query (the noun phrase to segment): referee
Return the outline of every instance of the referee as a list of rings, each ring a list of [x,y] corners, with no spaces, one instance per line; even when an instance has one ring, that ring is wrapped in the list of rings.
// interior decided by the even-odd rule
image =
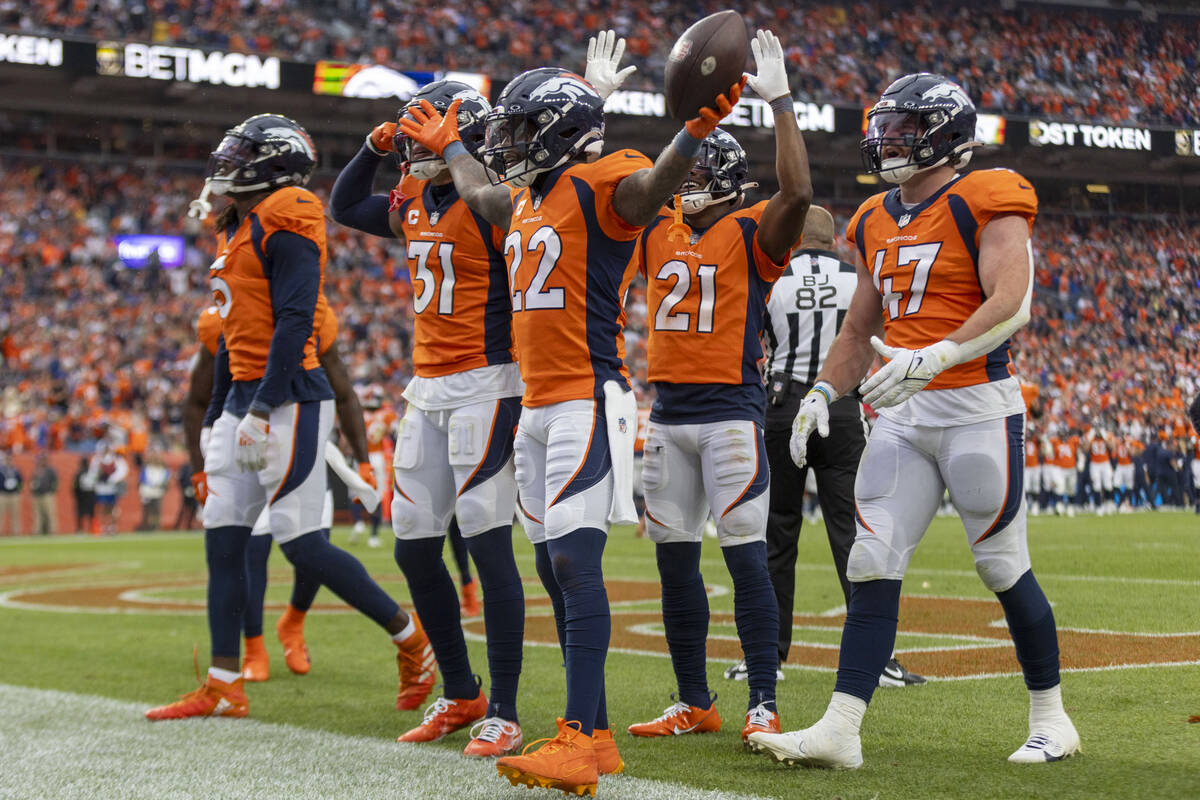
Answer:
[[[803,249],[794,253],[789,266],[774,286],[768,303],[766,332],[768,348],[768,403],[763,431],[771,475],[769,515],[766,530],[768,566],[779,609],[779,662],[785,662],[791,645],[797,545],[803,520],[803,500],[809,466],[815,471],[818,497],[838,577],[848,607],[851,586],[846,576],[847,560],[855,537],[854,482],[866,438],[866,426],[860,401],[851,393],[830,405],[830,437],[810,440],[806,468],[797,468],[790,457],[789,443],[793,421],[804,395],[810,390],[846,314],[857,285],[855,265],[841,261],[833,251],[834,219],[826,209],[815,205],[809,208],[803,232]],[[905,670],[892,658],[880,678],[880,686],[902,686],[924,683],[926,679]],[[728,671],[725,676],[739,680],[738,665]]]

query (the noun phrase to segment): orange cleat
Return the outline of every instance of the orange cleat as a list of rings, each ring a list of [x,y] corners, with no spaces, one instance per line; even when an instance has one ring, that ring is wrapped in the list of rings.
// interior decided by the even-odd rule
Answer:
[[[254,637],[246,637],[244,641],[245,645],[245,654],[243,660],[242,677],[247,682],[266,682],[269,678],[269,659],[265,646],[262,635]]]
[[[402,642],[397,642],[397,661],[400,679],[396,708],[400,710],[413,710],[419,707],[429,695],[434,687],[437,669],[436,661],[431,647],[415,612],[411,616],[416,628],[415,632]]]
[[[239,678],[232,683],[223,682],[210,675],[204,683],[197,689],[181,697],[178,701],[148,710],[145,714],[147,719],[153,721],[183,719],[194,717],[210,716],[245,717],[248,713],[248,701],[243,690],[243,679]]]
[[[619,754],[617,746],[610,729],[598,729],[593,732],[593,745],[596,753],[598,773],[603,775],[624,773],[625,765]]]
[[[714,702],[707,710],[678,701],[666,709],[661,716],[649,722],[630,725],[627,731],[632,735],[644,737],[658,737],[699,733],[718,732],[721,726],[721,720]]]
[[[422,724],[398,737],[398,742],[417,743],[437,741],[448,734],[466,727],[485,717],[488,709],[488,701],[482,690],[475,699],[449,699],[440,697],[426,709]]]
[[[311,662],[304,637],[303,626],[306,612],[300,611],[289,604],[277,622],[275,628],[280,642],[284,650],[285,663],[291,672],[298,675],[305,675],[311,670]]]
[[[478,581],[473,579],[469,582],[462,585],[461,590],[461,609],[463,616],[470,618],[478,617],[482,612],[482,607],[477,593]]]
[[[498,757],[516,753],[520,750],[523,744],[523,735],[518,724],[499,717],[488,717],[477,722],[471,729],[472,740],[463,751],[464,756],[477,757]]]
[[[774,711],[766,708],[765,704],[760,704],[746,712],[746,723],[741,735],[744,747],[751,748],[748,738],[751,733],[759,732],[775,734],[781,733],[781,725],[779,715]]]
[[[595,796],[598,780],[597,760],[592,737],[582,734],[577,721],[567,722],[560,718],[556,722],[559,734],[551,739],[539,740],[527,746],[522,754],[501,758],[496,762],[499,775],[508,779],[511,784],[562,790],[568,794]],[[531,747],[544,741],[542,746],[532,753],[526,754]]]

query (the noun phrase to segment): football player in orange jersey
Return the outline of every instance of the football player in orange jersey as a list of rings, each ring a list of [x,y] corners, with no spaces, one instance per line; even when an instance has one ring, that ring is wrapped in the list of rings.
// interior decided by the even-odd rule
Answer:
[[[391,502],[389,471],[385,450],[390,450],[397,419],[395,411],[384,404],[384,392],[381,386],[374,384],[365,387],[361,401],[364,412],[369,465],[382,492],[381,501]],[[371,528],[368,538],[368,546],[374,548],[380,547],[379,527],[384,515],[382,508],[370,513]],[[364,531],[365,527],[362,517],[356,509],[354,525],[350,538],[350,543],[355,543]]]
[[[399,738],[407,742],[432,742],[463,727],[477,726],[464,752],[471,756],[497,756],[520,750],[523,742],[516,706],[524,626],[524,593],[510,543],[517,491],[513,460],[513,442],[523,386],[512,352],[511,311],[501,246],[504,235],[461,201],[444,161],[397,131],[395,122],[379,125],[337,180],[330,201],[335,220],[358,230],[403,241],[414,286],[414,377],[403,392],[409,406],[400,424],[393,464],[395,479],[392,513],[395,559],[403,573],[444,675],[444,695],[428,708],[424,722]],[[469,661],[455,588],[442,559],[444,540],[454,519],[480,572],[491,682],[490,699],[482,691]],[[462,82],[443,80],[424,86],[398,114],[402,119],[422,101],[445,112],[454,102],[462,137],[476,154],[482,146],[487,101]],[[388,152],[393,152],[406,176],[391,196],[370,194],[378,166]]]
[[[1103,430],[1093,427],[1088,430],[1086,437],[1088,451],[1089,471],[1088,475],[1097,512],[1101,516],[1116,511],[1113,502],[1114,474],[1112,462],[1112,451],[1111,436]]]
[[[1008,338],[1028,321],[1034,268],[1030,235],[1038,207],[1034,189],[1020,174],[1004,169],[960,173],[975,146],[976,109],[961,87],[941,75],[921,73],[904,76],[890,85],[868,114],[868,133],[861,146],[866,169],[900,186],[864,201],[847,226],[847,238],[859,250],[859,283],[842,329],[815,384],[797,412],[792,441],[793,460],[803,465],[810,433],[828,434],[828,404],[857,386],[879,415],[860,464],[855,487],[858,530],[846,570],[853,589],[842,636],[835,692],[825,714],[812,728],[783,734],[751,734],[751,744],[785,763],[855,769],[863,763],[858,729],[894,643],[901,585],[906,568],[947,489],[966,531],[979,576],[1002,604],[1030,696],[1029,737],[1008,758],[1018,764],[1061,760],[1079,751],[1079,738],[1061,700],[1057,634],[1052,610],[1030,568],[1022,487],[1024,402],[1008,362]],[[877,354],[887,362],[863,381]]]
[[[621,769],[611,737],[604,699],[604,664],[610,633],[610,616],[600,563],[610,521],[635,522],[631,474],[637,409],[624,364],[623,299],[631,277],[634,240],[684,180],[705,138],[739,98],[743,80],[714,101],[720,110],[703,109],[653,163],[636,151],[622,150],[603,157],[604,99],[591,82],[563,68],[540,68],[519,75],[505,87],[487,121],[484,169],[459,138],[457,102],[443,115],[424,102],[400,123],[400,130],[447,162],[460,196],[476,212],[504,232],[514,339],[526,390],[515,444],[517,481],[526,531],[535,545],[537,570],[554,604],[567,670],[567,702],[556,737],[536,751],[499,760],[497,769],[512,782],[579,793],[595,791],[599,773]],[[592,77],[611,92],[628,71],[614,71],[622,48],[608,32],[593,53]]]
[[[222,324],[215,360],[213,389],[206,420],[213,424],[197,486],[198,498],[204,499],[205,546],[209,572],[207,609],[213,653],[206,683],[177,702],[146,711],[151,721],[201,716],[246,716],[248,708],[239,661],[240,635],[246,597],[246,551],[253,523],[268,508],[270,531],[291,563],[316,575],[340,597],[386,629],[397,646],[401,681],[397,708],[415,708],[431,691],[435,672],[432,653],[420,625],[379,588],[359,562],[321,535],[327,473],[318,463],[333,424],[334,393],[318,358],[321,327],[328,309],[322,290],[325,260],[325,222],[321,201],[303,187],[316,163],[315,146],[305,130],[294,121],[277,115],[259,114],[229,130],[210,159],[204,190],[194,206],[196,216],[208,215],[207,195],[230,193],[233,202],[217,217],[218,256],[209,273]]]
[[[648,377],[657,391],[646,439],[643,469],[648,536],[654,541],[662,589],[663,621],[678,687],[678,700],[656,719],[628,727],[632,735],[652,737],[719,731],[721,724],[705,675],[708,603],[700,565],[703,524],[711,513],[734,588],[735,617],[747,669],[749,701],[742,734],[781,731],[774,697],[778,664],[779,611],[768,572],[766,538],[770,477],[762,425],[766,409],[766,393],[758,366],[767,295],[788,264],[793,246],[799,241],[812,196],[807,154],[795,116],[781,44],[774,34],[760,29],[751,44],[758,72],[748,83],[773,109],[779,191],[768,200],[743,208],[746,189],[751,188],[747,155],[732,135],[717,127],[704,141],[698,158],[674,199],[675,225],[668,207],[641,233],[634,256],[647,279],[648,337]]]
[[[319,335],[320,359],[334,393],[338,419],[359,465],[358,473],[350,469],[340,451],[332,442],[325,446],[324,460],[346,484],[352,498],[369,509],[379,503],[371,470],[366,460],[366,439],[362,410],[336,346],[338,327],[336,316],[330,310],[325,316]],[[201,346],[193,363],[184,413],[185,440],[193,470],[193,483],[202,506],[206,490],[203,456],[212,429],[203,425],[212,392],[214,363],[221,335],[219,308],[210,305],[201,313],[196,329]],[[263,681],[269,678],[269,658],[262,638],[264,597],[267,584],[267,565],[272,542],[268,510],[264,508],[253,528],[247,551],[247,600],[243,618],[245,649],[242,672],[245,681]],[[320,587],[320,577],[298,567],[294,571],[294,580],[291,600],[275,627],[284,650],[286,664],[295,674],[306,674],[311,666],[303,632],[304,619]],[[333,495],[327,491],[322,516],[322,534],[328,540],[333,514]]]

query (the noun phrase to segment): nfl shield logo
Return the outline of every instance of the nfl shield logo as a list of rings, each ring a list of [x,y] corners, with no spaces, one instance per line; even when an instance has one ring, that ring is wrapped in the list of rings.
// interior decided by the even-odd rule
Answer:
[[[429,220],[431,225],[437,225],[440,218],[440,211],[433,211],[429,216]]]
[[[618,417],[618,422],[619,432],[624,435],[627,431],[627,425],[625,417]]]
[[[903,227],[907,225],[911,220],[911,215],[907,213],[903,214],[898,221],[898,226]]]

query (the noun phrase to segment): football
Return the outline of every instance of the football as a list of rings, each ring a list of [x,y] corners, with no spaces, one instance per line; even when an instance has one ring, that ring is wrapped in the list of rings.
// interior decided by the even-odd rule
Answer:
[[[726,10],[706,17],[695,23],[682,34],[672,47],[665,66],[665,94],[668,113],[676,120],[685,121],[696,117],[701,107],[714,105],[717,96],[728,91],[731,85],[741,78],[747,60],[749,39],[743,18],[736,11]]]

